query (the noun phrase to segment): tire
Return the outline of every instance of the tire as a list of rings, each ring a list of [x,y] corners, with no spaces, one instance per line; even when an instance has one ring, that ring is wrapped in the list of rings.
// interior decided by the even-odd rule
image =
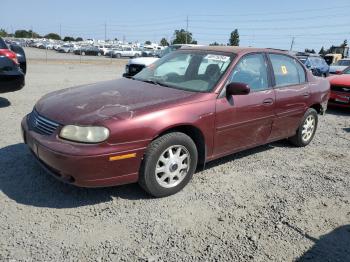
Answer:
[[[198,154],[196,145],[190,137],[183,133],[178,132],[174,132],[163,135],[152,142],[146,151],[140,172],[139,184],[146,192],[155,197],[165,197],[177,193],[185,187],[191,179],[196,169],[198,158]],[[173,157],[170,156],[170,150],[173,154]],[[155,170],[157,166],[159,170]]]
[[[81,55],[84,56],[85,56],[85,52],[82,52]]]
[[[121,55],[122,54],[118,53],[114,56],[116,56],[116,58],[121,58]]]
[[[97,56],[101,56],[101,53],[99,52],[98,51]]]
[[[298,129],[295,136],[290,138],[291,143],[298,147],[303,147],[308,145],[312,140],[316,132],[318,123],[318,117],[317,112],[315,109],[309,108],[304,115],[304,116]],[[313,125],[310,124],[313,123]]]
[[[137,52],[134,56],[135,58],[139,57],[139,54]]]

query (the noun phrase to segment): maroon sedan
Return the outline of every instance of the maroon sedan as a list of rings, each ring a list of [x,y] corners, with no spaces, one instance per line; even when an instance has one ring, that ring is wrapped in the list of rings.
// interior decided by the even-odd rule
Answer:
[[[309,144],[315,133],[318,121],[318,114],[324,114],[329,96],[329,81],[315,77],[295,58],[279,50],[224,47],[190,47],[167,55],[142,71],[132,79],[122,79],[66,89],[48,94],[38,101],[32,112],[23,119],[22,126],[24,140],[33,154],[46,170],[62,181],[84,187],[103,187],[138,182],[151,195],[159,197],[174,194],[183,188],[190,180],[197,166],[217,158],[260,145],[287,138],[297,146],[305,146]]]

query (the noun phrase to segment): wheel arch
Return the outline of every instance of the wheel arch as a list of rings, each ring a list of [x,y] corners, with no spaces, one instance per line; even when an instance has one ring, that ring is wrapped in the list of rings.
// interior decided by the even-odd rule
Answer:
[[[197,127],[193,125],[189,124],[183,124],[181,125],[173,126],[163,130],[152,139],[153,140],[166,134],[174,132],[179,132],[183,133],[187,135],[193,140],[196,145],[198,153],[198,162],[197,166],[200,166],[205,164],[206,158],[206,147],[205,138],[202,131]]]

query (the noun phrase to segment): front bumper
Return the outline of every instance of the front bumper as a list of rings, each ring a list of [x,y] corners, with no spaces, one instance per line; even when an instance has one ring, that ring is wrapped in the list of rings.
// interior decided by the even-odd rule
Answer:
[[[106,145],[103,147],[100,145],[90,145],[67,142],[60,139],[56,133],[49,136],[40,134],[28,128],[27,121],[27,116],[22,121],[22,132],[24,141],[28,146],[30,150],[42,167],[50,174],[61,181],[83,187],[102,187],[133,183],[138,181],[138,173],[146,147],[144,142],[131,143],[127,145]],[[120,156],[124,155],[134,155],[134,157],[111,161],[111,157]]]
[[[350,108],[350,93],[341,92],[337,92],[331,91],[330,98],[328,104],[333,106],[344,107]]]

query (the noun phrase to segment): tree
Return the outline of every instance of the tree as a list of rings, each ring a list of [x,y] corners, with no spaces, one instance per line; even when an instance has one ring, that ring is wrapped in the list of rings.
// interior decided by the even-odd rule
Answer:
[[[145,41],[145,45],[151,45],[151,41],[147,40],[149,41]]]
[[[64,42],[68,41],[72,42],[73,41],[77,41],[73,38],[75,37],[67,36],[65,37],[64,37],[63,41],[66,41]]]
[[[239,44],[240,42],[238,29],[234,29],[236,30],[232,31],[230,37],[228,45],[233,46],[239,46]]]
[[[326,55],[326,51],[323,46],[322,47],[319,52],[318,54],[320,54],[322,56]]]
[[[174,41],[173,39],[172,44],[197,44],[197,41],[193,39],[192,34],[193,33],[188,32],[183,29],[179,30],[175,30],[174,33]]]
[[[8,35],[6,31],[4,29],[0,29],[0,37],[6,37]]]
[[[163,46],[169,46],[169,44],[166,38],[162,38],[160,42],[160,45]]]
[[[78,37],[74,40],[77,41],[83,41],[83,38],[79,37]]]
[[[58,34],[54,33],[50,33],[44,36],[44,37],[48,39],[59,40],[61,40],[61,38]]]
[[[309,53],[315,54],[316,53],[314,49],[310,49],[306,48],[304,52]]]
[[[17,38],[40,38],[40,35],[36,33],[31,30],[27,31],[28,30],[17,30],[16,29],[14,37],[15,36]]]
[[[346,47],[347,45],[347,40],[346,38],[340,46],[341,47]]]
[[[216,42],[214,42],[208,45],[211,46],[219,46],[220,44],[215,41]]]

